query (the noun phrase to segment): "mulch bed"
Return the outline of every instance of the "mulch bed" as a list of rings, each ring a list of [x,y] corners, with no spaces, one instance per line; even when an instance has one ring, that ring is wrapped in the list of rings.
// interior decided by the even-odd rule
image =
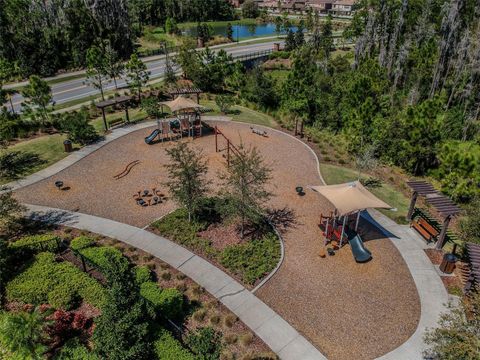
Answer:
[[[432,263],[432,264],[439,265],[441,264],[444,254],[445,253],[441,250],[431,249],[424,249],[425,253]]]
[[[237,224],[212,224],[204,231],[199,232],[197,236],[207,239],[211,241],[213,247],[220,251],[227,247],[232,245],[236,245],[244,242],[239,233],[237,228]]]

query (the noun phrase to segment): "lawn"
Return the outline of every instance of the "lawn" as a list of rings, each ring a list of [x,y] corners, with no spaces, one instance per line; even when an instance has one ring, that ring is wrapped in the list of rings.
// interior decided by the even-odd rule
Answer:
[[[270,116],[266,114],[253,110],[244,106],[238,105],[234,105],[230,114],[225,115],[231,117],[235,121],[271,127],[275,127],[276,124],[274,119]],[[213,110],[205,115],[222,115],[219,109],[214,100],[202,100],[200,105],[202,105]]]
[[[398,223],[406,223],[405,217],[408,211],[409,201],[402,193],[394,189],[390,184],[382,183],[380,187],[368,189],[374,194],[397,210],[379,210],[383,213]],[[352,169],[342,167],[328,164],[321,164],[320,169],[323,177],[327,184],[332,184],[345,183],[345,182],[357,180],[358,176],[358,172]]]
[[[27,173],[24,174],[24,176],[34,173],[51,165],[66,157],[69,154],[64,151],[63,141],[66,139],[66,135],[62,134],[54,134],[52,135],[44,136],[25,141],[12,146],[8,149],[28,152],[37,154],[44,162],[29,168]],[[1,184],[7,183],[9,180],[0,179]]]

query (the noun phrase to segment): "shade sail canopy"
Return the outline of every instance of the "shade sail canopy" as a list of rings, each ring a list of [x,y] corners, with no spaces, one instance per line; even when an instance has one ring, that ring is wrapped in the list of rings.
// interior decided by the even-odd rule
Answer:
[[[166,106],[173,112],[178,112],[176,111],[195,109],[200,109],[205,108],[194,101],[190,99],[180,96],[177,97],[177,98],[171,101],[163,102],[161,104]]]
[[[337,215],[341,216],[356,212],[357,211],[372,208],[383,208],[390,209],[391,207],[370,192],[358,181],[351,182],[342,184],[321,186],[311,186],[311,189],[319,193],[329,200],[333,204],[337,211]]]

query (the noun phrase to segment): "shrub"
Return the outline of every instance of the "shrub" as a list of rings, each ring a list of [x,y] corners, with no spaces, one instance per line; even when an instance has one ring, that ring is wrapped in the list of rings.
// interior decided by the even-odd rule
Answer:
[[[278,262],[280,257],[280,246],[279,241],[274,233],[269,233],[261,239],[251,241],[238,245],[232,245],[225,248],[222,253],[221,260],[222,265],[242,277],[243,281],[249,284],[253,284],[259,279],[274,269]]]
[[[219,95],[215,97],[215,102],[218,107],[223,114],[227,114],[230,109],[234,105],[235,101],[233,97],[229,95]]]
[[[122,261],[128,261],[123,255],[121,251],[113,247],[105,246],[100,247],[91,247],[82,249],[78,251],[85,259],[88,263],[97,268],[101,270],[106,268],[108,265],[108,261],[107,254],[111,254],[114,258],[115,257],[119,259],[125,259]]]
[[[25,303],[42,304],[52,300],[57,304],[62,304],[67,308],[73,307],[77,299],[82,299],[94,306],[98,307],[102,307],[106,298],[104,290],[100,284],[71,264],[66,262],[56,262],[54,254],[50,253],[39,253],[26,269],[6,285],[6,297],[8,301],[20,301]]]
[[[155,354],[159,360],[194,360],[195,358],[189,351],[182,346],[180,342],[173,337],[166,329],[162,329],[159,334],[158,339],[154,342]]]
[[[140,288],[140,295],[143,297],[153,305],[158,313],[172,319],[178,318],[183,312],[183,294],[176,289],[173,288],[161,289],[155,282],[149,281],[142,284]]]
[[[186,344],[194,354],[205,359],[218,359],[222,350],[221,335],[209,326],[204,328],[200,328],[193,332],[188,335],[185,340]]]
[[[10,248],[17,249],[28,250],[36,253],[39,252],[46,251],[53,252],[57,250],[59,246],[61,239],[57,236],[53,234],[44,234],[40,235],[27,236],[22,238],[10,244]]]
[[[197,321],[200,322],[204,320],[206,315],[206,310],[204,309],[199,309],[193,314],[193,318]]]
[[[88,112],[84,108],[81,111],[69,113],[64,114],[62,118],[59,123],[60,130],[66,132],[68,136],[68,139],[75,143],[83,145],[90,143],[98,139],[98,135],[95,129],[89,122],[89,116]]]
[[[48,293],[47,297],[48,303],[54,308],[60,309],[64,309],[68,310],[77,306],[81,300],[78,293],[71,291],[70,284],[63,283],[55,287]]]
[[[235,323],[238,319],[234,314],[229,314],[225,317],[224,322],[225,326],[229,328],[231,328]]]
[[[186,209],[182,208],[177,210],[172,213],[167,215],[160,220],[154,223],[153,226],[158,229],[160,233],[173,239],[177,242],[183,245],[190,246],[195,249],[199,249],[204,250],[210,248],[210,242],[207,240],[197,236],[197,233],[206,229],[206,223],[201,223],[194,220],[188,223],[188,214]]]
[[[62,347],[60,351],[55,358],[57,360],[101,360],[95,353],[89,351],[86,346],[85,346],[79,342],[78,338],[73,338],[65,343]]]
[[[245,346],[246,346],[252,343],[254,338],[252,333],[248,332],[241,336],[240,337],[240,342]]]
[[[135,277],[137,284],[141,285],[142,284],[148,282],[152,280],[152,276],[151,272],[149,268],[145,266],[136,266],[135,269]]]
[[[77,251],[90,247],[92,247],[95,243],[95,242],[92,238],[85,236],[80,236],[73,239],[70,244],[71,249]]]

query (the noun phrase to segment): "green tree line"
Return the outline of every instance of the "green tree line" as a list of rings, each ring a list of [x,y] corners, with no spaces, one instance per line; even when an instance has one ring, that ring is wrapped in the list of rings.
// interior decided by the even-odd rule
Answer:
[[[95,44],[106,41],[121,58],[127,59],[134,50],[136,38],[140,36],[145,25],[164,26],[168,17],[177,21],[192,21],[221,20],[233,18],[233,8],[226,0],[197,0],[193,1],[153,0],[119,0],[115,1],[103,0],[71,0],[67,1],[59,0],[46,1],[36,0],[0,0],[0,60],[10,62],[15,72],[10,73],[22,78],[35,74],[43,76],[54,75],[59,69],[71,69],[85,67],[87,50]]]

